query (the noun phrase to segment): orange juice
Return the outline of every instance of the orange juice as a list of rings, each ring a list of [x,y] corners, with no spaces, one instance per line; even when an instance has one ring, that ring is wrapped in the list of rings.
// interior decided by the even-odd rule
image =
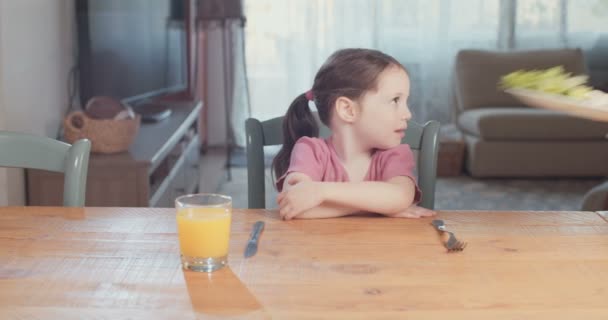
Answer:
[[[226,256],[228,253],[228,248],[231,218],[231,213],[230,209],[224,208],[202,207],[186,208],[177,209],[177,222],[179,242],[182,255],[190,257],[207,258],[217,258]]]

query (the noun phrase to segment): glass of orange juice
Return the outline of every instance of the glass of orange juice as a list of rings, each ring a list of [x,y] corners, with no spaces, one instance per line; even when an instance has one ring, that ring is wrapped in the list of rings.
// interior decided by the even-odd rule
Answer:
[[[232,208],[232,199],[228,196],[216,194],[192,194],[178,197],[175,201],[177,213],[177,225],[180,248],[181,258],[183,268],[195,271],[212,272],[221,268],[227,264]]]

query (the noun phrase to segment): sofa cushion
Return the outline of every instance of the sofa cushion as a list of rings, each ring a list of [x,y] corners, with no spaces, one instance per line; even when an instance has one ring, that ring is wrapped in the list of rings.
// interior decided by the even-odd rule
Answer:
[[[553,49],[549,50],[542,50],[502,52],[475,50],[463,50],[458,53],[455,63],[454,84],[457,113],[466,110],[491,106],[502,107],[525,107],[522,103],[498,88],[498,82],[501,76],[519,69],[544,69],[560,65],[568,72],[575,74],[586,74],[586,69],[582,51],[578,49]]]
[[[600,176],[605,177],[608,173],[608,140],[582,141],[487,141],[469,135],[465,135],[465,141],[467,146],[466,159],[466,169],[474,177],[569,177]]]
[[[460,114],[457,120],[459,128],[469,134],[480,137],[485,140],[502,141],[515,141],[519,140],[538,141],[558,140],[562,141],[573,140],[605,140],[608,133],[608,123],[598,122],[575,117],[565,114],[542,109],[512,108],[486,108],[466,111]]]

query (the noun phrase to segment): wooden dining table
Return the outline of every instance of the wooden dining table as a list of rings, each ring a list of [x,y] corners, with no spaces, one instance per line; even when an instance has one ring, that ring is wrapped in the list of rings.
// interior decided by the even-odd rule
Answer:
[[[444,238],[430,225],[433,218],[403,219],[367,215],[332,219],[281,221],[276,211],[235,209],[233,213],[228,266],[213,273],[186,271],[181,268],[174,210],[157,208],[74,208],[52,207],[2,207],[0,211],[0,319],[363,319],[608,319],[608,214],[596,212],[472,211],[439,211],[437,218],[444,220],[446,227],[468,244],[463,252],[447,252],[442,243]],[[243,253],[254,222],[265,221],[257,255],[245,259]]]

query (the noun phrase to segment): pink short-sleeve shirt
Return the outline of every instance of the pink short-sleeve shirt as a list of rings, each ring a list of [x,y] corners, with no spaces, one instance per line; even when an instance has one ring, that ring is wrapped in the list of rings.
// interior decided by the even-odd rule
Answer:
[[[329,139],[325,139],[306,137],[301,137],[295,144],[291,154],[290,165],[286,173],[277,180],[276,184],[278,191],[282,189],[284,179],[289,173],[298,172],[305,174],[310,177],[313,181],[344,182],[350,181],[346,170],[341,163],[335,150]],[[415,185],[416,190],[414,203],[418,203],[422,196],[413,173],[415,167],[415,163],[412,152],[409,145],[402,144],[393,148],[385,150],[378,150],[372,156],[372,160],[364,181],[386,181],[397,176],[406,176],[412,179]]]

